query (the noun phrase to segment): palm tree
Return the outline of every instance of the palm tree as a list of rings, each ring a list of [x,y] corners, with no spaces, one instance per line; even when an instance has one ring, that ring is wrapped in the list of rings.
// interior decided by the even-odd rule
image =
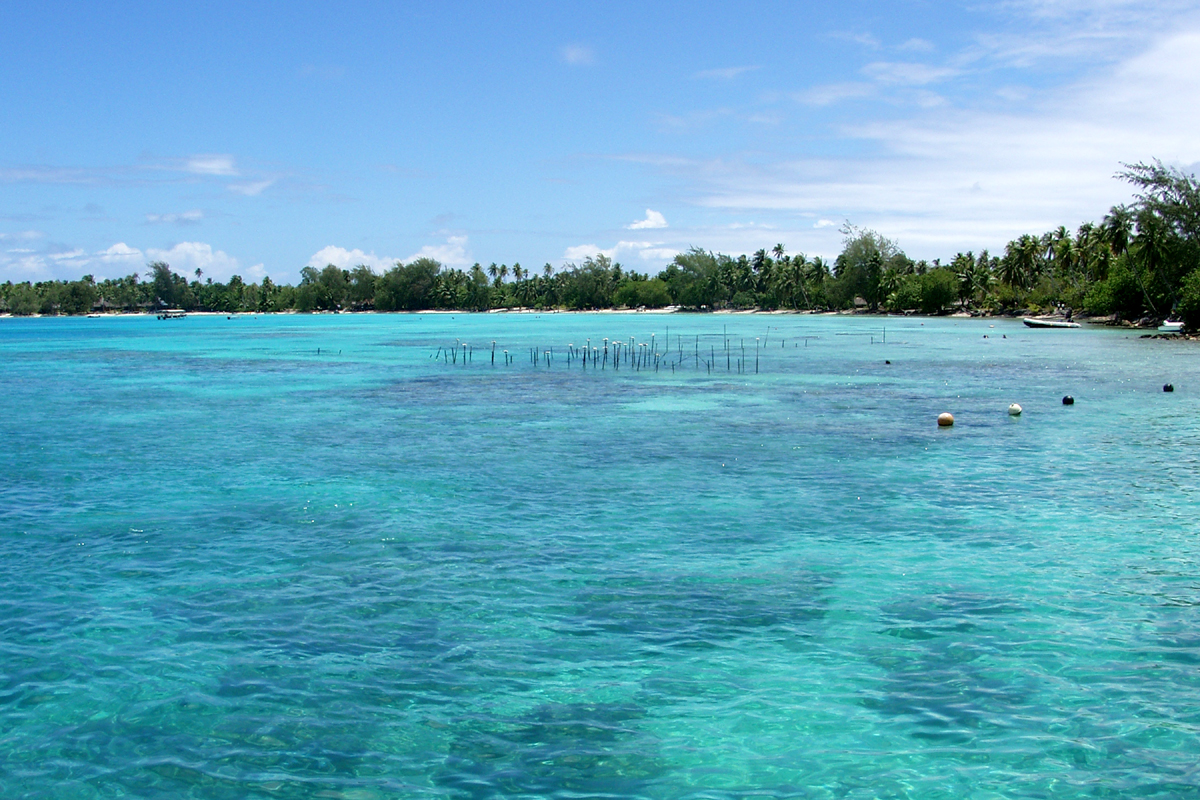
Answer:
[[[202,268],[197,267],[194,272],[198,283],[200,281],[203,274]]]
[[[1112,207],[1103,220],[1101,229],[1103,238],[1115,255],[1120,255],[1127,251],[1132,237],[1133,221],[1132,211],[1126,206],[1119,205]]]

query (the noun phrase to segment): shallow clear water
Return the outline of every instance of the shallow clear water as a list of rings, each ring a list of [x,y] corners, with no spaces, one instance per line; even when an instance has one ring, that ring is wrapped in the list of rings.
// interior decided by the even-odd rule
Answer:
[[[1200,797],[1200,349],[1111,330],[1027,330],[1014,321],[584,314],[311,316],[0,320],[0,797],[376,798],[429,797],[865,798]],[[585,366],[566,345],[653,341],[660,365]],[[952,430],[935,426],[940,411],[956,414]],[[554,355],[533,365],[530,349]]]

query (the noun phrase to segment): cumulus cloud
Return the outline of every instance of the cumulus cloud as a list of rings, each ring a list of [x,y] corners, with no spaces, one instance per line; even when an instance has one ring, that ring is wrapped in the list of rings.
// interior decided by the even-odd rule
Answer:
[[[144,261],[145,257],[141,250],[130,246],[123,242],[119,242],[106,249],[95,253],[95,258],[102,263],[109,264],[139,264]]]
[[[172,224],[185,225],[198,223],[203,219],[204,215],[201,210],[190,210],[185,212],[161,214],[156,214],[150,213],[146,214],[146,222],[149,224]]]
[[[569,44],[560,48],[560,57],[565,63],[578,66],[589,65],[593,64],[595,61],[594,51],[590,47],[580,44]]]
[[[647,208],[645,219],[633,223],[625,227],[632,230],[645,229],[659,229],[668,227],[664,215],[659,212]]]
[[[618,260],[633,255],[643,260],[663,262],[671,260],[681,249],[667,246],[664,242],[630,241],[620,241],[611,248],[602,248],[594,244],[585,244],[566,248],[562,261],[572,263],[581,261],[589,257],[594,258],[599,255]]]
[[[186,275],[192,273],[198,268],[206,275],[216,280],[225,281],[233,275],[239,273],[239,264],[237,259],[220,250],[214,250],[210,244],[199,242],[180,242],[168,250],[150,248],[145,252],[149,261],[162,261],[168,263],[175,272]]]
[[[368,254],[360,249],[349,250],[337,246],[331,245],[323,248],[311,256],[306,265],[319,268],[332,264],[342,269],[349,269],[361,265],[365,265],[377,272],[383,272],[395,265],[396,259],[387,257],[379,257],[373,252]]]
[[[218,176],[235,176],[239,174],[232,156],[225,154],[203,154],[192,156],[185,160],[184,169],[192,174]]]
[[[460,267],[470,264],[470,259],[467,247],[467,236],[450,236],[444,244],[436,245],[429,245],[422,247],[420,251],[410,256],[406,261],[410,261],[420,258],[432,258],[447,266]]]

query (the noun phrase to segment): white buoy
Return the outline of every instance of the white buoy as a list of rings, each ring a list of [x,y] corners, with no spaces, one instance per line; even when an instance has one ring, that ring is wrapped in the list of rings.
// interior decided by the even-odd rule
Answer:
[[[1009,415],[1014,416],[1020,416],[1023,410],[1021,406],[1016,403],[1012,403],[1008,408]]]
[[[952,414],[948,412],[942,412],[937,419],[937,424],[941,427],[948,427],[954,425],[954,418]]]

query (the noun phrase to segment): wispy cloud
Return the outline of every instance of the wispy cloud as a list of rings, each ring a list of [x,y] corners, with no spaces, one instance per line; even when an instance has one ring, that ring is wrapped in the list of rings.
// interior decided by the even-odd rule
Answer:
[[[742,66],[712,69],[696,72],[693,77],[699,79],[709,79],[732,80],[746,73],[761,69],[759,65],[752,66]]]
[[[645,218],[626,226],[629,229],[635,230],[642,229],[659,229],[668,227],[667,221],[662,213],[647,208]]]
[[[57,167],[29,165],[7,168],[0,168],[0,182],[13,183],[74,184],[93,184],[112,178],[112,170],[69,167]]]
[[[187,225],[196,224],[203,220],[204,214],[202,210],[195,209],[183,212],[162,214],[156,214],[150,213],[146,214],[146,222],[149,224],[168,224]]]
[[[863,98],[872,96],[878,92],[875,85],[863,82],[844,82],[817,86],[797,93],[793,96],[799,102],[807,105],[820,106],[826,106],[846,100]]]
[[[257,196],[270,187],[276,182],[276,178],[271,178],[262,180],[244,183],[230,184],[227,188],[231,191],[248,197]]]
[[[911,38],[898,46],[898,50],[909,52],[931,52],[936,49],[935,45],[930,41],[920,38]]]
[[[184,170],[197,175],[220,176],[235,176],[239,175],[233,156],[225,154],[203,154],[191,156],[184,161]]]
[[[835,32],[829,35],[831,38],[849,42],[873,49],[877,48],[881,46],[880,40],[874,35],[868,32]]]
[[[562,61],[570,65],[581,66],[591,65],[595,63],[595,55],[594,51],[591,47],[581,44],[576,43],[566,45],[560,48],[559,54]]]
[[[959,74],[959,70],[947,67],[938,67],[920,63],[902,62],[873,62],[863,67],[861,72],[881,84],[888,85],[920,86],[942,81]]]
[[[869,116],[840,128],[840,135],[854,144],[854,154],[827,158],[715,159],[662,164],[674,177],[689,181],[700,206],[727,214],[751,212],[808,216],[808,236],[824,236],[835,227],[824,222],[846,218],[876,228],[916,250],[920,257],[942,255],[940,248],[997,248],[1014,236],[1097,219],[1112,205],[1129,199],[1130,187],[1112,177],[1121,163],[1159,157],[1170,163],[1189,165],[1200,161],[1200,107],[1179,100],[1200,95],[1200,29],[1168,36],[1111,68],[1094,72],[1085,80],[1043,93],[1036,102],[1017,107],[940,108],[933,112],[915,106],[907,116],[881,121]]]

